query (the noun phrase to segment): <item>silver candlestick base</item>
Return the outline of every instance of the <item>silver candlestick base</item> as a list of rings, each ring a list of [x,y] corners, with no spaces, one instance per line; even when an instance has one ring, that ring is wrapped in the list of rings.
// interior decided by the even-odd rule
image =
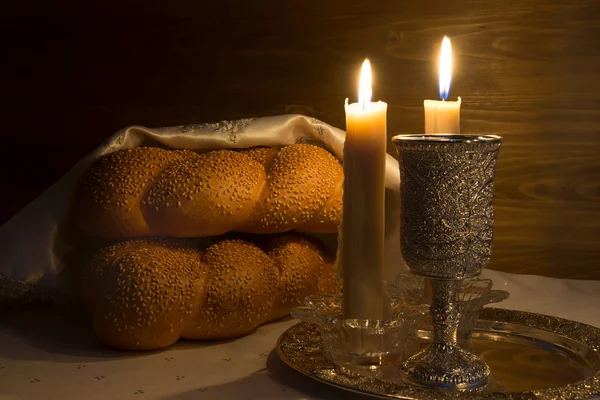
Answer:
[[[409,379],[415,383],[443,388],[462,389],[476,388],[486,384],[490,371],[488,366],[474,355],[459,347],[457,337],[461,313],[459,295],[463,279],[477,277],[491,256],[494,213],[493,202],[493,192],[495,169],[501,138],[497,136],[479,136],[444,134],[430,135],[400,135],[392,138],[399,155],[401,210],[401,250],[404,258],[413,273],[432,279],[433,298],[430,309],[433,325],[433,342],[430,347],[408,359],[402,366]]]

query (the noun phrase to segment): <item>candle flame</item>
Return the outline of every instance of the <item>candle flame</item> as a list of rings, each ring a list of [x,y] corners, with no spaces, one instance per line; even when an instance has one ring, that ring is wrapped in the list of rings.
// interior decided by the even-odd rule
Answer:
[[[364,110],[366,103],[371,102],[372,92],[372,77],[370,63],[366,58],[362,65],[360,78],[359,83],[359,88],[358,101]]]
[[[451,42],[449,38],[445,36],[442,41],[439,65],[439,92],[441,100],[446,100],[449,94],[451,81],[452,71],[452,57]]]

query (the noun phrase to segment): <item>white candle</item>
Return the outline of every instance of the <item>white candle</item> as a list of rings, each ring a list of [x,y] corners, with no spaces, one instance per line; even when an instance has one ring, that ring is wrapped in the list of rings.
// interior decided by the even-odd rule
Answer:
[[[441,48],[439,67],[439,90],[441,101],[429,100],[424,100],[425,120],[425,134],[446,133],[460,133],[460,113],[461,99],[459,96],[457,101],[446,101],[449,95],[452,72],[452,58],[451,43],[449,37],[444,37]]]
[[[385,196],[385,172],[387,133],[386,122],[387,103],[382,102],[371,102],[371,73],[369,61],[365,60],[362,68],[359,89],[359,102],[351,104],[345,103],[346,119],[346,135],[344,147],[344,186],[340,257],[343,279],[343,318],[380,320],[384,318],[384,290],[383,283]]]

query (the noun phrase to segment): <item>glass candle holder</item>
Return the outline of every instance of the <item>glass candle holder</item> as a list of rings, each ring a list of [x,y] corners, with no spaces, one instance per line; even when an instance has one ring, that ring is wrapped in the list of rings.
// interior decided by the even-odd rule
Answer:
[[[342,315],[342,294],[337,295],[324,295],[310,296],[305,299],[304,306],[294,308],[291,313],[293,317],[308,323],[316,324],[319,328],[321,334],[323,355],[334,364],[350,372],[358,372],[373,371],[386,366],[397,365],[406,357],[407,343],[410,328],[415,321],[427,313],[427,306],[408,306],[404,300],[391,296],[391,317],[386,321],[376,320],[344,319]]]

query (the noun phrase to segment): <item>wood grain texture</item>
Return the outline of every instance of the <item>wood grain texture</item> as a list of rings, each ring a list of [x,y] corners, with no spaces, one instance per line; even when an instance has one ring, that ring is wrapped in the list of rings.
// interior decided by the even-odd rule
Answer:
[[[464,133],[497,133],[505,137],[497,175],[497,217],[494,258],[489,267],[509,271],[563,277],[600,279],[600,45],[600,3],[596,0],[532,0],[398,1],[334,0],[316,3],[303,0],[274,1],[169,2],[65,1],[34,4],[13,2],[0,14],[4,107],[1,166],[5,172],[1,221],[5,221],[46,188],[79,159],[117,129],[133,124],[160,126],[285,113],[304,113],[343,128],[344,124],[343,98],[355,98],[359,66],[365,56],[370,56],[374,70],[374,98],[388,102],[389,135],[423,131],[423,98],[438,98],[434,56],[443,34],[451,36],[457,65],[450,96],[463,98],[462,129]]]

